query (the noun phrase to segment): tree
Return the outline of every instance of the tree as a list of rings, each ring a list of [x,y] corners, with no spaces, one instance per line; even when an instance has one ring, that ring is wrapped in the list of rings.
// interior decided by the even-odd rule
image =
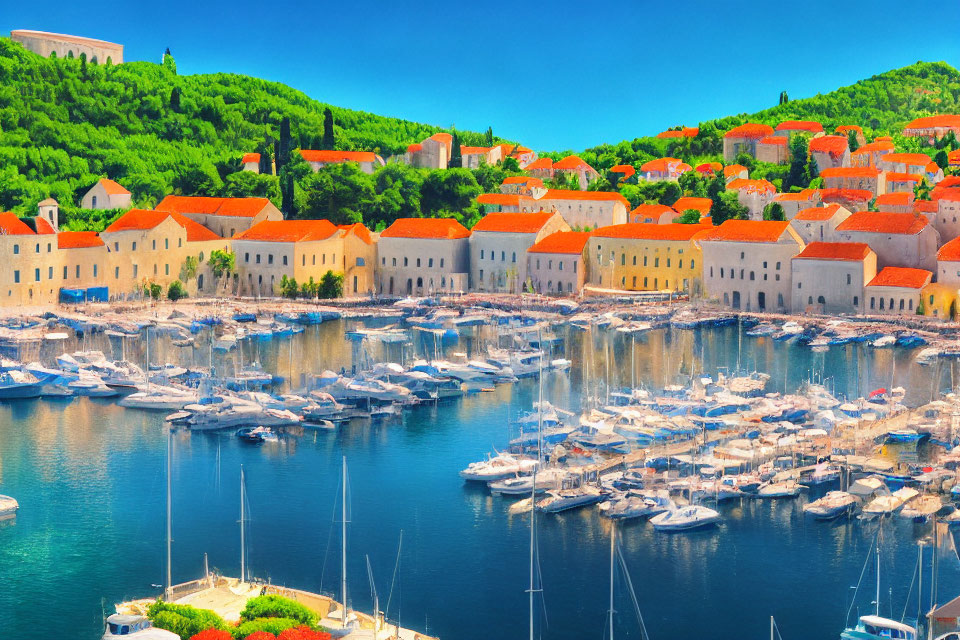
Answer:
[[[485,146],[492,147],[494,138],[493,135],[492,127],[488,127],[485,133]]]
[[[364,212],[372,208],[375,198],[372,177],[364,172],[354,163],[338,163],[325,166],[303,179],[300,184],[301,192],[297,205],[299,219],[327,219],[336,224],[350,224],[364,221]]]
[[[743,220],[748,219],[749,210],[744,206],[740,204],[736,193],[731,191],[722,193],[711,209],[711,217],[714,225],[719,225],[727,220],[734,219]]]
[[[145,286],[145,292],[154,300],[159,300],[162,293],[162,288],[160,284],[152,282],[148,282]]]
[[[451,153],[450,160],[448,164],[449,167],[461,167],[462,163],[461,146],[459,137],[455,129],[452,134]]]
[[[225,197],[264,197],[269,199],[276,205],[281,204],[280,182],[279,177],[268,174],[260,174],[248,171],[240,171],[226,176],[221,194]]]
[[[280,284],[280,293],[282,297],[292,299],[297,297],[299,292],[298,286],[296,280],[293,278],[289,278],[284,274],[281,279]]]
[[[184,163],[176,173],[173,182],[173,189],[181,195],[192,196],[217,196],[223,188],[223,183],[215,167],[208,161],[200,161],[195,163]]]
[[[687,209],[673,221],[676,223],[683,224],[698,224],[701,218],[701,214],[700,211],[692,209]]]
[[[847,136],[849,150],[851,154],[859,148],[859,140],[857,136],[857,132],[854,130],[849,130]]]
[[[421,189],[421,212],[424,217],[452,217],[463,223],[479,216],[479,212],[476,197],[482,192],[472,172],[462,168],[453,169],[432,171],[426,176]]]
[[[169,47],[167,47],[164,54],[162,58],[162,64],[163,68],[175,74],[177,73],[177,69],[175,61],[170,51]]]
[[[181,89],[175,86],[171,91],[170,96],[169,102],[171,110],[175,112],[180,112],[181,106]]]
[[[193,279],[196,275],[198,267],[198,258],[195,256],[187,256],[184,260],[184,262],[180,270],[180,276],[182,280],[187,281]]]
[[[948,153],[944,149],[940,149],[935,155],[933,161],[942,169],[946,169],[949,165]]]
[[[785,213],[781,204],[777,202],[771,202],[764,208],[763,215],[763,220],[772,221],[786,221]]]
[[[215,278],[219,278],[225,275],[229,275],[235,271],[235,255],[232,251],[215,249],[211,253],[208,259],[208,263]]]
[[[791,164],[787,176],[783,179],[782,186],[782,192],[789,192],[795,188],[806,188],[810,181],[810,176],[808,170],[808,145],[807,138],[802,135],[794,135],[790,141]]]
[[[188,294],[182,283],[178,280],[174,280],[169,286],[167,292],[167,298],[174,302],[182,298],[186,298]]]
[[[335,149],[334,125],[333,114],[329,107],[324,109],[323,134],[321,148],[325,150],[331,150]]]
[[[783,105],[789,102],[789,100],[788,95],[786,91],[781,91],[779,98],[779,105]]]
[[[343,290],[343,274],[333,272],[328,270],[321,279],[319,286],[319,297],[326,299],[338,298],[342,296]]]

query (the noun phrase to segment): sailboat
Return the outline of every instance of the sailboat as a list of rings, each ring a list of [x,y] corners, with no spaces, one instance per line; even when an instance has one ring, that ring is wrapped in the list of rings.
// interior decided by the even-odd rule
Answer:
[[[356,616],[349,613],[347,606],[347,573],[346,568],[347,546],[347,468],[345,455],[342,459],[341,503],[341,600],[340,607],[321,621],[321,625],[334,637],[343,637],[351,633],[357,626],[358,622]]]
[[[841,640],[887,640],[894,638],[901,640],[917,640],[917,629],[905,623],[880,616],[880,605],[881,533],[879,526],[875,543],[876,551],[876,579],[875,614],[860,616],[855,627],[845,629],[841,634]]]

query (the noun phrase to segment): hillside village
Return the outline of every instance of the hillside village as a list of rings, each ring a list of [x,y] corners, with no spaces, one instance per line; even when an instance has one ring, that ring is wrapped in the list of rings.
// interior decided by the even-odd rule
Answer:
[[[511,166],[498,190],[473,199],[483,215],[469,228],[456,218],[400,217],[377,233],[360,223],[336,224],[328,220],[288,219],[270,198],[167,195],[151,209],[133,207],[132,192],[106,175],[69,207],[123,211],[102,232],[61,230],[60,203],[50,197],[39,202],[33,216],[0,213],[0,253],[11,257],[0,266],[0,305],[33,305],[94,299],[127,300],[175,288],[175,296],[319,296],[321,281],[336,283],[324,295],[361,296],[419,296],[476,292],[557,296],[649,294],[707,300],[731,309],[801,313],[893,315],[916,314],[955,319],[960,288],[960,114],[915,118],[896,136],[865,137],[863,127],[853,122],[827,130],[816,120],[785,120],[775,126],[750,121],[722,132],[722,161],[696,163],[695,156],[658,158],[637,164],[618,164],[600,172],[577,155],[555,158],[514,143],[462,146],[455,133],[435,133],[390,156],[360,150],[298,149],[294,151],[314,173],[349,164],[367,175],[394,164],[439,171]],[[251,151],[235,159],[244,173],[273,173],[275,158]],[[694,148],[700,128],[678,127],[658,134],[657,139],[679,142],[677,150]],[[624,194],[632,185],[636,191],[674,194],[633,204]],[[780,167],[777,180],[771,180],[771,167]]]

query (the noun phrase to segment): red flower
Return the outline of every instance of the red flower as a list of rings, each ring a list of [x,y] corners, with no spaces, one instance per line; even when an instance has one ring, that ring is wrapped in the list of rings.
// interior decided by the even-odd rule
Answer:
[[[200,632],[192,636],[189,640],[232,640],[232,637],[230,633],[224,630],[220,630],[211,628]]]
[[[290,628],[284,631],[278,636],[278,640],[331,640],[331,636],[329,633],[316,631],[306,626],[302,626],[294,628]]]
[[[257,631],[247,636],[246,635],[246,640],[277,640],[276,636],[272,633],[265,631]]]

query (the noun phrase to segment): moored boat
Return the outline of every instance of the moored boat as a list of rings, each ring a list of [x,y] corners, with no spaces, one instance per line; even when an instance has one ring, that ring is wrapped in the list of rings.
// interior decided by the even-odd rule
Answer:
[[[655,530],[667,532],[690,530],[709,526],[714,524],[720,520],[720,514],[715,510],[699,505],[693,505],[666,511],[653,517],[650,521]]]

